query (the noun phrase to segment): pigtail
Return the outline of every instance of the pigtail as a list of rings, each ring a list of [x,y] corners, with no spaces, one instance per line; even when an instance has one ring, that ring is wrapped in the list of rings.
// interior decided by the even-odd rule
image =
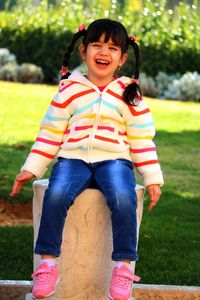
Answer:
[[[128,105],[136,106],[138,105],[140,100],[141,90],[138,84],[139,75],[140,57],[140,52],[138,44],[135,42],[137,41],[135,37],[133,36],[131,36],[128,41],[128,44],[132,46],[134,50],[135,56],[135,68],[133,82],[127,86],[125,90],[124,89],[123,97],[125,101]]]
[[[66,52],[65,51],[62,67],[60,73],[61,71],[61,80],[63,79],[67,79],[69,77],[70,73],[68,68],[69,66],[69,62],[71,54],[74,48],[74,46],[77,40],[80,38],[85,36],[87,31],[84,26],[85,25],[81,25],[80,27],[79,25],[79,31],[73,35],[71,42],[68,46]]]

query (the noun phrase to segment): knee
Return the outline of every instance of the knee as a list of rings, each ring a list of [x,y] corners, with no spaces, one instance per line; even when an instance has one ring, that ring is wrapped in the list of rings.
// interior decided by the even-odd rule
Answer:
[[[134,192],[130,192],[126,190],[120,189],[117,193],[116,191],[115,197],[112,202],[113,206],[113,208],[119,210],[122,214],[124,213],[125,215],[127,211],[128,212],[133,209],[135,210],[137,206],[137,197],[135,193]]]
[[[54,186],[53,188],[49,189],[45,192],[44,201],[44,206],[45,206],[54,210],[67,209],[70,205],[71,200],[69,196],[69,193],[65,193],[65,191],[63,191],[63,189],[58,186]]]

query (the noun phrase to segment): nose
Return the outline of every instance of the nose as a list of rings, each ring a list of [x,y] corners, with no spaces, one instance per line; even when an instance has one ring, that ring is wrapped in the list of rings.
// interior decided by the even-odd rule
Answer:
[[[106,45],[102,45],[100,49],[100,54],[104,56],[107,56],[108,54]]]

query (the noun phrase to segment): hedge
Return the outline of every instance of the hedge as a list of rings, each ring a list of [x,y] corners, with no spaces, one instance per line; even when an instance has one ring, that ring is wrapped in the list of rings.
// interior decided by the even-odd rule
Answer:
[[[19,64],[26,62],[33,63],[41,67],[42,67],[45,77],[45,82],[53,82],[58,75],[60,67],[62,63],[63,54],[68,42],[71,38],[72,34],[69,30],[64,33],[57,34],[54,30],[49,30],[45,28],[39,28],[35,30],[28,30],[20,34],[16,29],[4,28],[2,31],[0,41],[0,48],[8,48],[10,52],[15,54],[17,58]],[[79,62],[78,51],[74,51],[71,60],[71,68],[75,67]]]

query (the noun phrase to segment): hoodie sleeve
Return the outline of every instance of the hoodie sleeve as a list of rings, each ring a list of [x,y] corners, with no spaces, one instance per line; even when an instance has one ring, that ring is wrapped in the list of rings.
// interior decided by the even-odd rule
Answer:
[[[58,92],[53,99],[40,125],[40,130],[38,135],[24,164],[20,170],[26,170],[30,172],[36,176],[37,179],[42,177],[51,161],[53,160],[61,146],[63,141],[63,137],[67,129],[69,117],[69,112],[63,104],[65,102],[63,98],[62,93]]]
[[[126,105],[126,113],[125,115],[127,136],[130,144],[130,151],[133,163],[138,172],[141,176],[143,180],[145,186],[153,184],[159,184],[162,186],[164,183],[163,176],[158,159],[155,145],[153,141],[155,134],[155,129],[154,124],[151,113],[145,101],[140,96],[140,102],[138,106],[130,106]]]

